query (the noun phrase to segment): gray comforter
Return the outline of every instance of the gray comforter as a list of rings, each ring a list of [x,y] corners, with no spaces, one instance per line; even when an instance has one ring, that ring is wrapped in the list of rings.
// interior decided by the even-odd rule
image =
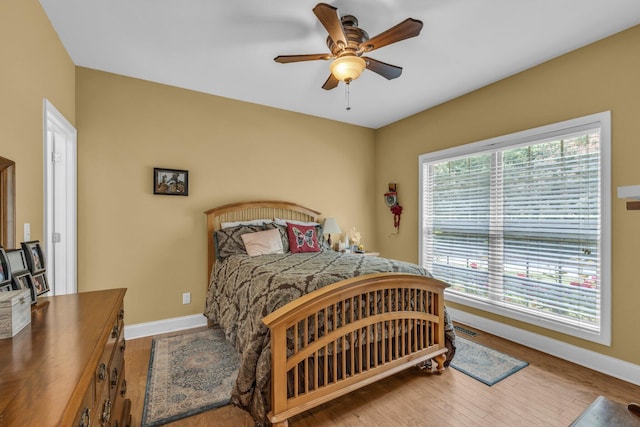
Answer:
[[[299,297],[331,283],[361,275],[380,272],[401,272],[422,275],[428,275],[425,269],[414,264],[384,258],[325,251],[314,253],[304,253],[251,257],[247,255],[233,255],[215,264],[210,279],[210,286],[206,302],[205,314],[209,320],[220,325],[230,343],[238,350],[241,360],[238,377],[232,395],[232,402],[248,410],[259,425],[265,425],[270,401],[270,361],[271,355],[269,329],[260,321],[263,317]],[[452,325],[445,312],[447,323],[445,329],[448,349],[447,365],[455,353],[455,337]]]

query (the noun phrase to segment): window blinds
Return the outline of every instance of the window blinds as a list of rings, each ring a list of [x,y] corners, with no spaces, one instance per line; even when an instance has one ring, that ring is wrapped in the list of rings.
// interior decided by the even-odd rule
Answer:
[[[592,124],[514,142],[490,146],[462,156],[433,156],[421,160],[422,194],[422,263],[434,276],[451,284],[448,293],[506,308],[588,331],[600,332],[602,275],[601,270],[601,128]]]

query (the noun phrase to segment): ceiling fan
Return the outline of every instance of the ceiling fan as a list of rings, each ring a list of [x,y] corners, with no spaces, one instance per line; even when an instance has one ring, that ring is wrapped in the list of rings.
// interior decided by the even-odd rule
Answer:
[[[319,3],[312,10],[328,33],[327,45],[331,53],[316,54],[286,55],[277,56],[274,60],[280,63],[286,63],[315,60],[333,60],[330,66],[331,74],[321,88],[327,90],[333,89],[342,81],[348,85],[360,76],[365,68],[370,70],[388,79],[398,78],[402,72],[402,67],[389,64],[362,55],[387,45],[419,35],[423,25],[421,21],[409,18],[381,33],[372,38],[368,36],[367,32],[358,27],[358,20],[352,15],[339,16],[337,8],[324,3]]]

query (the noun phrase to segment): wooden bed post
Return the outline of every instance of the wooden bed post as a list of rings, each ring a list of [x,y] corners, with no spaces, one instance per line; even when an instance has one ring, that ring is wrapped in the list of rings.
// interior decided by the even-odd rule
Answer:
[[[436,300],[437,311],[436,315],[440,317],[443,320],[437,324],[438,343],[445,343],[445,334],[444,311],[445,313],[444,297],[443,293],[433,293],[434,297]],[[446,360],[446,354],[441,354],[434,358],[437,364],[437,368],[438,372],[443,372],[445,368],[444,364]]]
[[[208,290],[208,285],[212,271],[212,268],[215,261],[215,255],[214,240],[213,235],[215,228],[215,216],[211,215],[210,216],[207,211],[207,249],[208,253],[207,272],[207,288]]]
[[[280,419],[273,414],[279,414],[287,409],[287,375],[286,368],[287,356],[286,327],[284,323],[280,323],[271,328],[271,364],[272,368],[271,383],[272,404],[271,411],[268,416],[275,427],[288,427],[288,418]]]

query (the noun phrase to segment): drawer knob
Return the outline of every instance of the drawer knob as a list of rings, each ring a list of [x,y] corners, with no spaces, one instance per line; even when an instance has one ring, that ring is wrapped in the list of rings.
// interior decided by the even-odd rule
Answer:
[[[85,407],[80,417],[79,424],[80,427],[90,427],[91,425],[91,420],[90,415],[91,409],[87,407]]]
[[[114,368],[112,374],[111,384],[111,388],[117,387],[118,381],[118,372],[117,368]]]
[[[121,309],[120,310],[118,314],[118,318],[119,320],[123,320],[124,318],[124,310],[123,308]]]
[[[107,376],[107,367],[105,363],[101,363],[99,366],[98,375],[98,381],[100,381],[100,382],[105,380]]]
[[[123,339],[120,346],[120,350],[123,354],[126,348],[126,341],[124,340]]]
[[[109,399],[105,401],[103,408],[102,419],[102,423],[104,424],[109,423],[111,415],[111,402]]]
[[[118,336],[119,332],[118,324],[117,326],[116,324],[113,328],[111,336],[112,338],[116,338]]]
[[[127,389],[127,383],[126,379],[123,379],[121,385],[120,395],[123,397],[126,395]]]

